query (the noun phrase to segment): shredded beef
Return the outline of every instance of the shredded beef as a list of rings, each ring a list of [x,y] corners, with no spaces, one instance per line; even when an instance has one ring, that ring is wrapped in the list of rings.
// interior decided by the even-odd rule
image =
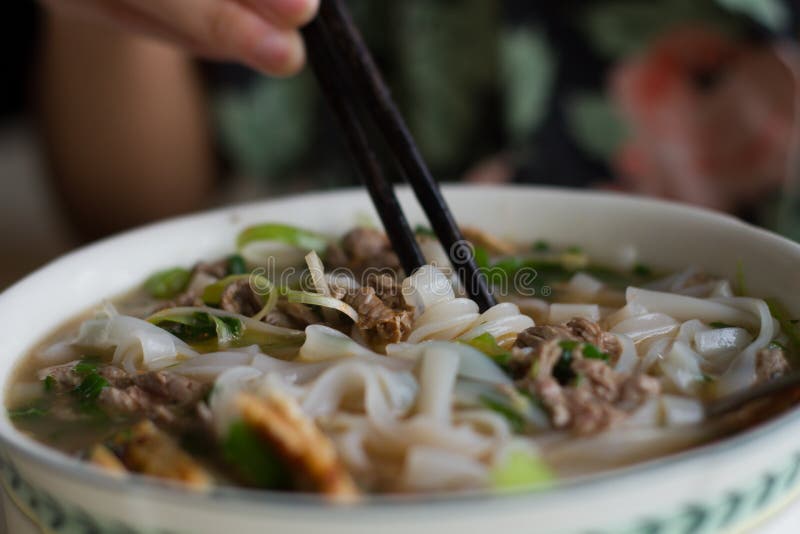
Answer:
[[[100,391],[97,401],[99,406],[109,413],[124,415],[142,415],[162,424],[182,426],[190,426],[196,423],[194,414],[190,413],[193,406],[197,404],[208,391],[208,385],[183,376],[165,371],[152,371],[131,376],[125,370],[112,365],[100,364],[95,367],[96,373],[104,378],[109,384]],[[74,361],[69,363],[41,370],[39,377],[43,379],[48,376],[53,378],[55,391],[66,392],[72,391],[82,383],[86,375],[75,370],[80,361]],[[72,409],[66,405],[58,417],[65,419],[74,419],[78,414],[71,414]]]
[[[123,415],[142,415],[152,419],[162,424],[172,424],[176,422],[177,416],[166,406],[157,402],[154,398],[141,388],[135,385],[125,388],[107,387],[102,390],[98,398],[98,404],[111,413]]]
[[[283,301],[278,303],[277,308],[281,312],[292,321],[292,327],[302,329],[309,325],[321,323],[323,319],[310,306],[303,304]]]
[[[602,352],[607,353],[612,364],[618,359],[622,351],[621,343],[614,335],[604,331],[595,323],[584,318],[575,318],[563,325],[550,325],[534,326],[525,330],[518,335],[515,345],[518,349],[528,347],[534,350],[526,353],[517,351],[518,357],[514,364],[517,376],[527,374],[534,356],[538,359],[541,355],[542,347],[546,342],[556,340],[555,345],[562,341],[579,341],[593,344]],[[553,350],[552,343],[549,350]]]
[[[264,319],[265,322],[272,325],[277,326],[289,328],[295,328],[296,324],[290,316],[282,311],[278,309],[273,309],[268,313]]]
[[[563,325],[549,325],[532,327],[520,333],[513,349],[509,367],[518,387],[528,391],[542,402],[548,411],[553,425],[557,428],[565,428],[577,435],[588,435],[608,429],[624,419],[648,399],[661,391],[658,379],[637,373],[631,375],[616,373],[611,366],[621,353],[621,345],[616,337],[602,330],[597,324],[587,320],[576,318]],[[608,356],[608,360],[585,356],[586,344],[592,344]],[[572,342],[573,347],[565,346],[565,342]]]
[[[152,396],[160,400],[171,404],[184,405],[192,404],[202,399],[208,390],[207,386],[197,381],[178,374],[162,371],[156,371],[138,375],[133,379],[136,385]]]
[[[198,418],[194,408],[208,391],[208,385],[183,376],[163,371],[156,371],[137,375],[131,378],[132,385],[111,385],[103,389],[98,398],[99,405],[107,412],[128,415],[141,415],[163,425],[182,430],[205,426]]]
[[[400,269],[399,259],[392,249],[386,236],[378,230],[367,228],[356,228],[345,235],[342,239],[340,244],[331,245],[328,249],[326,255],[326,263],[333,268],[344,268],[349,269],[358,281],[366,271],[398,273]]]
[[[208,275],[217,279],[222,279],[228,274],[228,259],[222,259],[214,262],[200,262],[196,264],[193,270],[193,275],[200,273]]]
[[[402,286],[398,283],[396,278],[385,273],[370,273],[366,278],[365,285],[374,289],[377,296],[388,307],[397,310],[404,310],[408,307],[402,292]]]
[[[784,350],[778,347],[768,347],[759,351],[756,356],[756,367],[757,377],[759,382],[764,382],[776,379],[786,374],[790,371],[790,366],[785,354]]]
[[[661,390],[661,385],[659,380],[655,377],[640,373],[635,373],[623,381],[619,389],[620,393],[617,403],[618,406],[627,412],[630,412],[641,406],[646,400],[659,394]]]
[[[79,385],[82,379],[77,373],[73,372],[74,368],[81,360],[76,360],[71,362],[42,369],[38,371],[38,377],[41,381],[50,376],[54,381],[55,386],[58,390],[63,389],[72,389]]]
[[[355,290],[349,291],[344,297],[344,301],[350,305],[358,312],[359,316],[357,327],[368,341],[374,345],[384,345],[404,340],[410,332],[412,324],[412,318],[410,312],[406,309],[394,309],[389,306],[380,298],[372,287],[362,287]]]
[[[238,279],[227,285],[222,294],[220,303],[220,307],[224,310],[250,317],[257,314],[263,306],[261,298],[257,295],[251,286],[249,279]]]
[[[76,365],[80,364],[82,360],[75,360],[70,362],[46,368],[39,371],[37,376],[41,381],[50,376],[54,381],[54,386],[57,391],[66,391],[74,389],[83,381],[84,375],[75,370]],[[126,371],[116,366],[101,364],[96,367],[97,373],[108,381],[111,386],[118,387],[126,387],[132,383],[131,379]]]

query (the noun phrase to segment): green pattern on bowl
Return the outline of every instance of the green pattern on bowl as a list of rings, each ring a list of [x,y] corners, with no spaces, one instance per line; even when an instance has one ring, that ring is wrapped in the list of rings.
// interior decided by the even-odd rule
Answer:
[[[729,531],[735,528],[741,528],[749,523],[756,523],[777,512],[792,499],[800,488],[800,452],[796,452],[792,457],[777,468],[763,474],[750,487],[736,488],[705,502],[688,503],[683,510],[671,517],[644,519],[631,528],[625,528],[600,532],[632,534],[702,534]]]
[[[800,489],[800,450],[790,460],[774,470],[765,473],[749,487],[733,489],[706,502],[690,503],[673,515],[659,518],[646,518],[629,527],[591,531],[585,534],[702,534],[732,530],[765,519],[790,501]],[[0,481],[19,508],[45,531],[60,534],[176,534],[175,532],[162,530],[142,530],[120,522],[92,516],[82,508],[58,501],[48,492],[32,485],[23,478],[8,457],[0,454]]]
[[[31,484],[22,477],[14,464],[4,455],[0,454],[0,480],[13,501],[27,517],[37,524],[43,533],[75,534],[175,534],[174,532],[159,530],[144,530],[112,520],[107,520],[93,516],[81,508],[59,501],[48,492]]]

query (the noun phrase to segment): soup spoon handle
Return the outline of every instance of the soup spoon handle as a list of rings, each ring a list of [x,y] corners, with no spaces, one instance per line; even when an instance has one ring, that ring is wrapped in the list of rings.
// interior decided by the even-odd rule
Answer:
[[[705,416],[710,419],[721,417],[738,411],[755,402],[769,400],[776,400],[783,396],[791,397],[796,396],[800,397],[800,372],[793,372],[782,377],[754,386],[743,391],[714,400],[707,404],[705,408]]]

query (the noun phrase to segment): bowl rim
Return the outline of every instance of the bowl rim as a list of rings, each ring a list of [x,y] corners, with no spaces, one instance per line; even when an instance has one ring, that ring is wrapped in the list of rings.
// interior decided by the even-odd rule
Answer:
[[[53,475],[68,477],[82,484],[101,488],[120,494],[139,492],[151,498],[165,499],[180,506],[201,505],[205,502],[244,505],[302,508],[304,513],[334,509],[359,513],[367,509],[377,511],[388,509],[411,508],[416,512],[449,506],[458,506],[478,500],[512,505],[522,500],[553,498],[595,489],[621,480],[653,475],[679,465],[740,448],[750,443],[762,440],[785,425],[800,422],[800,404],[742,432],[679,452],[594,474],[572,478],[547,487],[525,487],[509,492],[476,491],[439,493],[368,495],[355,503],[344,506],[332,504],[317,494],[284,492],[228,486],[218,486],[207,492],[193,491],[181,485],[135,474],[121,478],[110,476],[100,468],[41,443],[16,430],[4,409],[2,416],[6,424],[0,426],[0,452],[4,448],[10,449],[14,455],[54,471]],[[609,191],[580,190],[557,187],[519,184],[488,185],[442,184],[443,193],[460,193],[477,190],[499,193],[503,191],[518,190],[531,194],[548,194],[561,197],[605,200],[630,205],[638,204],[725,224],[748,234],[744,238],[770,241],[792,251],[800,260],[800,244],[727,214],[671,201]],[[226,216],[236,217],[237,211],[260,209],[301,200],[332,199],[367,195],[364,187],[350,187],[326,191],[315,191],[235,204],[173,217],[134,228],[85,245],[58,257],[19,280],[0,293],[0,311],[11,297],[67,261],[103,248],[112,243],[128,239],[159,229],[198,219]],[[408,186],[397,186],[398,196],[410,196]],[[18,365],[20,355],[9,358],[11,367]],[[10,381],[2,385],[4,396]]]

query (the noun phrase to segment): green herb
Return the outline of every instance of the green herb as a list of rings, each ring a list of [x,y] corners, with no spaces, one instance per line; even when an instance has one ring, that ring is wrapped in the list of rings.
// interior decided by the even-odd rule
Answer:
[[[487,269],[490,265],[490,260],[488,252],[484,247],[476,246],[474,248],[474,256],[477,267],[483,269]]]
[[[227,268],[227,276],[236,275],[240,275],[248,273],[246,262],[242,256],[238,254],[234,254],[227,258],[226,264]]]
[[[74,393],[78,396],[82,404],[91,404],[97,399],[104,388],[109,386],[109,382],[95,371],[88,372],[80,384],[74,389]]]
[[[605,267],[593,265],[589,265],[579,270],[590,275],[608,286],[620,289],[624,289],[636,282],[629,276],[612,269]]]
[[[571,351],[578,347],[580,344],[580,342],[573,340],[563,340],[558,343],[559,347],[566,351]]]
[[[599,348],[592,344],[588,343],[583,343],[582,348],[582,353],[585,358],[596,359],[602,360],[608,362],[610,358],[609,354],[601,351]]]
[[[520,433],[524,431],[526,425],[525,420],[521,414],[511,406],[487,395],[482,395],[480,398],[480,402],[487,408],[503,416],[509,423],[512,429],[516,433]]]
[[[56,381],[54,377],[50,375],[49,375],[44,378],[43,383],[43,387],[45,392],[53,392],[56,386]]]
[[[781,329],[788,339],[792,354],[797,361],[797,355],[800,351],[800,327],[795,323],[793,323],[788,312],[782,304],[777,299],[771,298],[765,299],[770,311],[771,315],[779,322]]]
[[[788,348],[783,344],[777,341],[772,341],[768,344],[768,348],[773,349],[780,349],[784,351],[788,351]]]
[[[573,351],[579,344],[579,342],[570,340],[565,340],[558,343],[562,350],[562,354],[553,369],[553,377],[562,385],[566,385],[570,383],[575,379],[576,375],[571,366],[573,358]]]
[[[593,344],[571,340],[561,340],[558,345],[562,349],[562,353],[553,370],[553,375],[561,385],[573,384],[578,386],[581,382],[581,378],[576,374],[572,368],[572,364],[575,350],[580,349],[582,354],[585,358],[602,360],[608,363],[610,355],[602,351]]]
[[[100,364],[100,359],[88,357],[83,359],[77,364],[73,367],[73,371],[78,374],[83,376],[88,374],[92,372],[96,372]]]
[[[711,383],[715,381],[715,378],[707,374],[703,373],[702,375],[702,379],[704,383]]]
[[[47,410],[37,407],[30,407],[26,408],[8,410],[9,417],[13,420],[18,420],[33,419],[41,417],[47,414]]]
[[[486,332],[466,342],[469,345],[477,349],[489,357],[499,365],[504,368],[507,366],[513,355],[508,351],[499,346],[495,338],[490,333]]]
[[[242,321],[235,317],[226,316],[220,317],[204,312],[192,312],[191,314],[181,315],[173,315],[158,317],[150,321],[188,343],[200,343],[215,339],[221,344],[229,343],[241,337],[243,330]]]
[[[642,264],[637,264],[633,267],[632,274],[639,277],[649,277],[653,275],[653,271],[649,266]]]
[[[735,282],[736,280],[734,291],[739,296],[746,296],[747,291],[746,290],[745,280],[744,265],[740,259],[737,263],[736,273]]]
[[[436,239],[438,238],[431,228],[420,224],[415,226],[414,233],[418,235],[429,237]]]
[[[143,288],[153,297],[159,299],[166,299],[173,298],[184,290],[188,284],[191,275],[190,271],[182,268],[175,268],[158,272],[150,276],[144,283]]]
[[[713,328],[718,329],[727,328],[731,328],[732,326],[728,324],[723,322],[715,321],[716,322],[711,322],[710,325]]]
[[[516,257],[508,257],[498,261],[493,266],[492,264],[492,269],[497,269],[508,275],[512,275],[524,266],[524,262],[520,258]]]
[[[550,245],[547,241],[543,240],[537,240],[532,246],[532,250],[538,252],[545,252],[550,250]]]
[[[222,446],[222,450],[225,461],[232,465],[246,482],[254,486],[262,488],[280,489],[287,487],[289,476],[287,469],[280,459],[258,435],[245,423],[240,421],[231,426]]]
[[[218,341],[221,344],[229,343],[241,337],[242,331],[242,324],[240,320],[234,317],[219,317],[212,315],[211,316],[215,324],[215,328]]]

